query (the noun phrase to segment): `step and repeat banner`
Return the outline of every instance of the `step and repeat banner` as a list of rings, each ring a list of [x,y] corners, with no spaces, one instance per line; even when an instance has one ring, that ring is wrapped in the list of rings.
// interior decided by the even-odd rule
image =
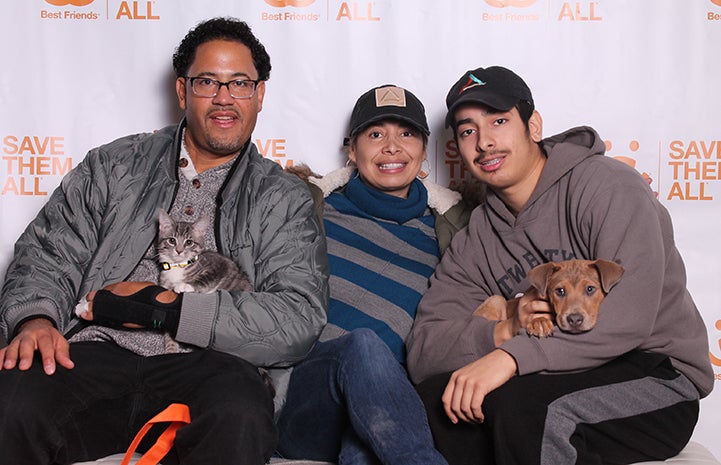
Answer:
[[[253,139],[263,155],[284,166],[305,163],[323,174],[344,164],[342,144],[355,98],[372,87],[390,82],[410,89],[425,103],[432,130],[428,152],[433,178],[446,186],[467,176],[450,133],[443,127],[446,91],[465,70],[500,64],[514,70],[528,82],[544,122],[546,137],[578,125],[592,125],[605,140],[609,155],[635,166],[673,216],[677,243],[686,261],[690,289],[706,321],[716,379],[721,382],[721,59],[721,0],[448,0],[137,0],[0,0],[0,157],[0,279],[4,274],[16,239],[69,170],[78,163],[89,149],[131,133],[152,131],[180,120],[170,59],[177,44],[195,23],[214,16],[236,16],[248,22],[269,51],[273,67],[264,105]],[[720,457],[721,392],[720,388],[702,402],[701,418],[694,437]]]

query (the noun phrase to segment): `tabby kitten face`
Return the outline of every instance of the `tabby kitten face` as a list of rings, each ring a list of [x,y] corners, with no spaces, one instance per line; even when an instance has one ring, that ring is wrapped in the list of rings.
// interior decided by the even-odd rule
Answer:
[[[159,215],[159,230],[157,244],[158,255],[161,260],[172,263],[179,263],[194,259],[203,251],[204,245],[204,238],[208,225],[208,220],[205,216],[201,218],[194,223],[188,222],[176,222],[165,212],[161,211]]]

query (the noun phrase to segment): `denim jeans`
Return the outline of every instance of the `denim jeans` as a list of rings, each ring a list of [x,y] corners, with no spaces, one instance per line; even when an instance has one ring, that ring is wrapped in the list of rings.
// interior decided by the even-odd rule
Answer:
[[[391,465],[446,465],[445,460],[435,448],[423,406],[404,369],[397,361],[385,343],[370,329],[358,329],[334,340],[318,343],[306,359],[294,368],[290,381],[286,403],[278,422],[280,438],[279,453],[287,458],[304,459],[338,462],[343,465],[376,465],[380,463]]]
[[[142,357],[121,348],[111,342],[78,342],[70,345],[70,355],[76,366],[70,370],[60,367],[51,377],[45,374],[38,356],[28,371],[0,370],[0,465],[59,465],[91,460],[125,451],[136,433],[144,423],[171,403],[179,402],[189,405],[192,421],[178,431],[172,452],[162,460],[164,464],[181,463],[189,465],[230,464],[263,465],[276,447],[276,429],[273,419],[272,399],[256,368],[245,360],[212,350],[200,350],[189,353]],[[138,451],[146,449],[163,429],[152,428]]]

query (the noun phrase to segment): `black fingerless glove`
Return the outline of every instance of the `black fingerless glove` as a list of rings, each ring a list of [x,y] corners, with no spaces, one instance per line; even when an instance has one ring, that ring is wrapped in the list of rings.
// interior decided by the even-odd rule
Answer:
[[[170,333],[174,338],[177,332],[180,316],[180,312],[182,301],[182,294],[178,295],[173,303],[162,303],[157,300],[157,295],[168,289],[158,286],[149,286],[129,296],[120,296],[106,290],[98,290],[93,301],[92,310],[94,323],[103,326],[126,329],[122,324],[127,323],[132,323],[140,325],[146,328]]]

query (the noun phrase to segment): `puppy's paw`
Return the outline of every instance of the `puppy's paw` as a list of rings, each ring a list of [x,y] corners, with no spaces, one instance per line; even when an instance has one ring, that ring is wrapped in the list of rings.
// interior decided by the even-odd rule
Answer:
[[[554,328],[552,320],[546,317],[540,317],[536,318],[529,323],[526,329],[529,334],[536,337],[547,337],[552,335]]]

